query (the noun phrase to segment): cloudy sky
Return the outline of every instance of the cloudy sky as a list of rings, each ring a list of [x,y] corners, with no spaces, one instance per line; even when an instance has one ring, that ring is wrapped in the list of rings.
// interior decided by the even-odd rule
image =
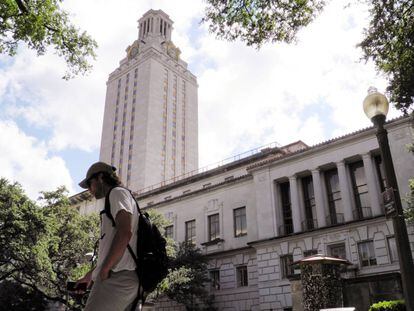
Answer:
[[[360,62],[361,52],[355,45],[361,40],[363,28],[368,24],[368,9],[361,4],[346,7],[343,0],[332,0],[313,24],[299,33],[298,41],[295,45],[269,44],[257,50],[238,42],[231,43],[215,39],[200,22],[205,5],[202,0],[171,1],[105,0],[67,0],[64,5],[75,23],[94,37],[99,45],[93,73],[67,81],[61,79],[65,71],[65,63],[51,51],[40,58],[22,45],[16,57],[0,56],[0,176],[20,182],[32,198],[37,198],[39,190],[50,190],[65,184],[72,194],[80,190],[77,184],[90,164],[98,159],[107,78],[125,55],[125,48],[137,38],[137,20],[149,9],[163,9],[174,22],[173,41],[182,51],[181,57],[189,64],[190,70],[199,78],[199,149],[200,167],[216,162],[233,155],[273,142],[283,145],[300,139],[310,145],[371,125],[362,111],[361,104],[370,85],[374,85],[383,92],[387,82],[377,75],[372,64]],[[399,112],[392,110],[389,117],[399,116]]]

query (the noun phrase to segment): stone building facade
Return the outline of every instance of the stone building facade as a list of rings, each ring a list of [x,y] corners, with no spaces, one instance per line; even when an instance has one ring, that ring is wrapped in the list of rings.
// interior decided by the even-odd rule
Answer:
[[[345,258],[353,264],[341,273],[350,289],[359,281],[368,282],[369,278],[381,279],[394,278],[398,284],[399,267],[392,222],[385,217],[381,196],[384,186],[382,167],[374,128],[368,128],[310,147],[299,141],[287,146],[264,149],[250,156],[148,191],[137,191],[137,198],[143,208],[153,208],[170,220],[170,224],[166,229],[167,234],[178,242],[186,240],[194,242],[209,258],[210,277],[213,281],[210,286],[219,310],[292,310],[291,278],[300,272],[289,264],[304,257],[318,253]],[[414,156],[407,151],[405,146],[413,141],[413,118],[403,117],[388,122],[386,126],[400,191],[403,198],[408,191],[408,179],[414,176]],[[73,203],[82,213],[100,209],[99,203],[89,200],[85,191],[71,198]],[[364,306],[378,299],[386,297],[396,297],[401,294],[397,286],[389,292],[379,289],[366,292]],[[168,301],[161,301],[157,306],[158,310],[181,310],[180,306]],[[412,251],[414,248],[414,229],[410,225],[408,229]],[[345,299],[345,304],[358,303],[350,299]]]
[[[198,120],[197,83],[196,77],[188,70],[187,65],[180,57],[180,51],[171,40],[173,21],[161,10],[149,10],[138,22],[138,38],[126,50],[126,57],[122,59],[118,68],[108,76],[100,155],[100,160],[117,167],[123,183],[132,189],[139,189],[169,180],[198,168]]]

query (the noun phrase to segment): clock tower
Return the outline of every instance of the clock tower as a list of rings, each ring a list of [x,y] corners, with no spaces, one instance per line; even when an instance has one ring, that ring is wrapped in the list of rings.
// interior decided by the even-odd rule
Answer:
[[[180,51],[171,40],[173,22],[166,13],[160,10],[150,10],[138,20],[138,38],[126,50],[126,57],[121,60],[118,68],[108,76],[100,155],[100,160],[111,164],[118,168],[118,173],[125,185],[135,191],[176,178],[198,168],[198,122],[197,81],[195,76],[188,70],[187,65],[180,57]]]

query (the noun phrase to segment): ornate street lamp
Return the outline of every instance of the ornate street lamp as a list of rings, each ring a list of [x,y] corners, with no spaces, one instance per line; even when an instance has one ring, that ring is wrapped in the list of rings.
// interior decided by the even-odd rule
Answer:
[[[376,88],[369,87],[368,94],[363,103],[364,112],[377,128],[376,134],[385,171],[386,186],[386,190],[383,195],[386,207],[386,215],[392,217],[398,253],[401,276],[405,300],[407,310],[414,310],[414,266],[407,231],[406,225],[403,214],[403,210],[396,177],[391,154],[386,130],[384,125],[389,106],[387,98],[382,94],[378,92]]]

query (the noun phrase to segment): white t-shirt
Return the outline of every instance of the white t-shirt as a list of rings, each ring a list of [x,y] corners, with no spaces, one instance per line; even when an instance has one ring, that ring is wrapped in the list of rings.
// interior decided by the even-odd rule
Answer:
[[[109,197],[111,214],[115,220],[119,211],[124,210],[132,215],[131,221],[132,235],[129,244],[136,255],[138,220],[138,212],[135,201],[128,190],[120,187],[115,187],[111,192]],[[97,261],[97,265],[92,274],[92,279],[95,280],[98,275],[102,265],[110,249],[112,241],[115,235],[116,227],[112,227],[112,221],[103,213],[101,216],[101,238],[99,241],[99,248]],[[127,247],[124,253],[120,260],[111,270],[115,272],[126,270],[135,270],[136,265]],[[100,199],[99,206],[102,206],[102,211],[104,208],[105,198]]]

